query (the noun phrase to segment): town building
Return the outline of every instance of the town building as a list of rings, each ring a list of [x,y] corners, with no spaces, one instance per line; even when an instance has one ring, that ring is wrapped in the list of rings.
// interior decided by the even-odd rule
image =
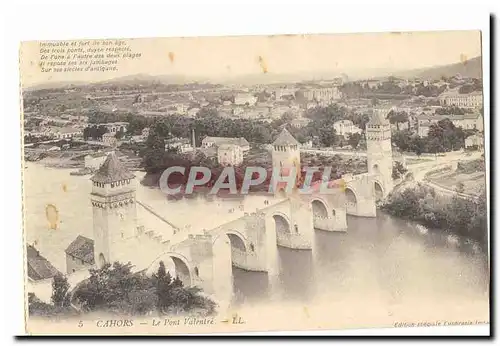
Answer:
[[[256,97],[249,93],[239,93],[235,95],[234,100],[234,104],[239,105],[247,105],[254,106],[257,101],[257,97]]]
[[[307,89],[302,91],[304,96],[306,100],[311,101],[315,101],[319,102],[324,101],[328,102],[340,99],[342,95],[338,87],[328,87],[324,88],[315,88]]]
[[[172,138],[174,139],[167,140],[165,144],[165,150],[173,149],[177,149],[179,153],[181,153],[192,152],[194,149],[189,139],[185,138]]]
[[[249,151],[250,147],[250,146],[248,142],[245,138],[241,137],[240,138],[220,137],[214,137],[206,136],[202,141],[202,148],[218,147],[219,146],[225,144],[232,144],[240,146],[243,152]]]
[[[290,125],[296,128],[302,128],[308,125],[311,121],[312,120],[308,118],[298,117],[300,118],[293,119],[290,123]]]
[[[354,124],[351,120],[345,120],[340,120],[334,123],[333,125],[336,135],[340,135],[345,137],[353,133],[357,133],[361,134],[362,133],[362,129],[355,125]]]
[[[109,132],[103,134],[102,139],[103,143],[108,146],[114,146],[117,144],[117,140],[115,136],[115,133],[109,133]]]
[[[239,145],[231,144],[223,144],[217,147],[217,156],[219,164],[225,166],[237,166],[243,162],[243,153],[242,149]]]
[[[277,88],[271,91],[273,92],[275,96],[275,100],[279,100],[283,98],[284,97],[291,97],[295,98],[295,93],[296,93],[298,89],[296,88]]]
[[[32,245],[27,245],[27,269],[28,279],[32,281],[38,281],[50,279],[61,273],[46,259],[46,258],[42,256],[36,248]]]
[[[120,131],[124,132],[128,132],[127,131],[129,124],[128,122],[115,122],[111,123],[105,123],[97,124],[96,123],[97,127],[103,126],[106,127],[107,131],[110,133],[114,134]]]
[[[94,241],[86,237],[78,235],[76,239],[69,245],[65,251],[66,255],[66,270],[68,274],[69,274],[82,269],[86,269],[91,266],[93,266],[95,262],[94,255]]]
[[[53,129],[53,133],[55,138],[60,139],[68,139],[76,137],[80,137],[84,134],[83,133],[82,131],[73,127],[65,127],[61,128],[57,128]]]
[[[484,138],[482,135],[478,134],[475,134],[465,138],[465,149],[474,148],[478,150],[482,150],[484,147]]]
[[[427,136],[429,131],[430,126],[437,123],[441,120],[448,119],[457,127],[460,127],[465,130],[477,130],[482,132],[484,128],[484,123],[483,116],[479,113],[467,113],[463,115],[440,115],[436,114],[432,115],[420,115],[416,116],[417,122],[417,134],[422,137]]]
[[[438,97],[440,104],[447,107],[451,106],[455,106],[463,108],[473,108],[480,109],[483,105],[483,96],[481,92],[477,91],[472,92],[467,94],[459,94],[458,87],[444,92]]]

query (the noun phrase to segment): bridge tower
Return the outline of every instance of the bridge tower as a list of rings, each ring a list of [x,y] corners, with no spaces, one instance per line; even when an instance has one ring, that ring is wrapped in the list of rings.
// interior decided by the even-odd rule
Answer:
[[[289,176],[292,168],[295,169],[296,179],[300,176],[301,165],[300,160],[300,144],[289,132],[285,127],[277,138],[273,143],[272,156],[272,164],[273,172],[279,172],[280,176],[284,177]]]
[[[106,263],[112,263],[116,257],[117,246],[112,246],[123,240],[136,236],[137,228],[136,199],[134,175],[126,169],[116,156],[113,151],[107,158],[98,171],[91,177],[92,185],[91,199],[93,210],[94,259],[96,264],[100,267]]]
[[[367,158],[368,170],[368,174],[376,176],[375,189],[375,193],[381,192],[384,198],[393,188],[392,170],[393,164],[391,136],[391,128],[389,120],[386,117],[390,110],[385,108],[374,108],[372,117],[366,126]],[[376,186],[379,182],[383,186]],[[382,191],[379,190],[381,187]]]

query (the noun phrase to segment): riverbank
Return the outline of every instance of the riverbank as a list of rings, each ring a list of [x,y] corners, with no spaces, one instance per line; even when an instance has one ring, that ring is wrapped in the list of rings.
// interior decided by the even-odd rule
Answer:
[[[394,216],[404,219],[411,220],[430,228],[441,229],[452,238],[457,236],[460,240],[460,245],[465,245],[473,243],[477,243],[482,252],[486,252],[488,244],[487,212],[486,199],[485,193],[477,200],[462,198],[456,196],[452,197],[444,196],[439,194],[432,188],[418,182],[415,186],[392,192],[381,205],[381,209]]]

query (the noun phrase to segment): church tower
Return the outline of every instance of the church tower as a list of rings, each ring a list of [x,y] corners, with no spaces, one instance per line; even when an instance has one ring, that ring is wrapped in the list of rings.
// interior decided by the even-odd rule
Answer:
[[[383,108],[374,108],[372,117],[366,126],[367,158],[368,170],[368,174],[379,175],[378,179],[383,186],[377,186],[377,182],[375,185],[375,192],[381,188],[383,196],[384,197],[393,189],[392,169],[393,165],[392,154],[391,131],[390,121],[386,117],[390,110]]]
[[[279,172],[282,177],[290,175],[291,168],[295,168],[296,177],[299,178],[301,172],[300,153],[300,144],[289,132],[285,127],[277,138],[273,143],[272,158],[273,172]]]
[[[94,259],[96,264],[100,267],[106,263],[112,263],[116,257],[117,246],[112,246],[119,242],[136,236],[136,224],[137,220],[136,211],[135,186],[134,175],[126,169],[116,156],[113,151],[107,158],[95,175],[91,178],[92,184],[91,200],[93,208]]]

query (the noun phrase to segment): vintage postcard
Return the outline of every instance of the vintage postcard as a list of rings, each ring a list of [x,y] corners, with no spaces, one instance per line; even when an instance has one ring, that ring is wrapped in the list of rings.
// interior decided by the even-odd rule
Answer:
[[[280,331],[337,330],[359,328],[458,326],[489,324],[489,256],[485,143],[486,126],[483,102],[481,31],[421,32],[220,37],[104,39],[22,42],[20,50],[23,144],[23,192],[26,330],[28,334],[155,335]]]

